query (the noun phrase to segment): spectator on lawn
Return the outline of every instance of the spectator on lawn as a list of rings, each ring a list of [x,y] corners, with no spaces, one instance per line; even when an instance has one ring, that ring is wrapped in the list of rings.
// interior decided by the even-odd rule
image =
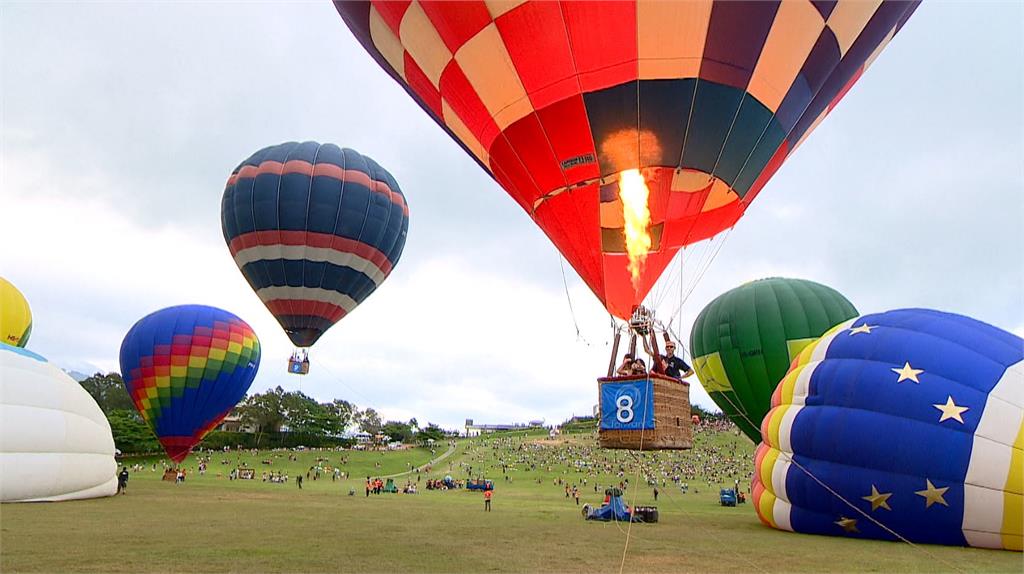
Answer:
[[[118,482],[117,493],[124,494],[126,493],[126,488],[129,477],[128,471],[126,467],[123,467],[118,475]]]

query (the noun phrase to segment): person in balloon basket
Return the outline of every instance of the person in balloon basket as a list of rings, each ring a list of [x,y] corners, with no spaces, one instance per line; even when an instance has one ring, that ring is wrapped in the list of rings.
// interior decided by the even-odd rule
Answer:
[[[630,374],[635,375],[647,375],[647,369],[645,361],[641,358],[636,358],[632,363],[632,370]]]
[[[491,512],[491,501],[493,493],[493,489],[485,489],[484,492],[485,512]]]
[[[129,473],[126,467],[123,467],[117,477],[118,483],[117,489],[117,493],[122,494],[126,494],[126,488],[129,477]]]
[[[670,340],[665,344],[666,352],[661,358],[665,365],[665,374],[670,377],[681,380],[694,374],[692,369],[684,360],[679,357],[675,356],[676,344]]]
[[[618,368],[616,372],[616,376],[627,376],[633,374],[633,355],[628,353],[624,355],[623,360],[621,364]]]

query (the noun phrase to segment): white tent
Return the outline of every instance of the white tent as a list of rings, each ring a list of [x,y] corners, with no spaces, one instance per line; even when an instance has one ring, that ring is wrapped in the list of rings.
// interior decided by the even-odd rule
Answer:
[[[115,495],[117,486],[113,439],[108,421],[92,397],[72,378],[37,354],[0,343],[0,501],[57,501]]]

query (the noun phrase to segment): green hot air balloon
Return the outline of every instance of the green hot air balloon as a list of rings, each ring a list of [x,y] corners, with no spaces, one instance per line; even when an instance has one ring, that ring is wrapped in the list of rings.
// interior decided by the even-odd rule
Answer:
[[[769,410],[773,391],[801,350],[834,326],[858,315],[858,311],[845,297],[833,289],[808,280],[780,278],[769,278],[748,283],[720,295],[700,313],[691,332],[691,351],[694,362],[694,369],[705,389],[718,406],[756,443],[760,442],[760,422]]]

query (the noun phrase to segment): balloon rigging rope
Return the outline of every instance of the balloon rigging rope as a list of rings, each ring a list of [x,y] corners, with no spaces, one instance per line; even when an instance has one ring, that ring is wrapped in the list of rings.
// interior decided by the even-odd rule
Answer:
[[[582,340],[588,347],[590,344],[582,335],[577,321],[575,315],[570,294],[568,289],[566,276],[564,266],[563,258],[559,253],[559,262],[562,276],[563,284],[571,316],[576,333],[577,341]]]
[[[367,401],[366,404],[368,408],[372,401],[365,395],[357,391],[346,383],[342,378],[338,376],[323,363],[317,361],[317,367],[326,370],[330,378],[334,379],[348,390],[354,393]]]
[[[698,259],[696,272],[684,286],[683,275],[684,277],[686,251],[675,259],[680,261],[679,282],[679,299],[674,310],[668,316],[673,317],[678,314],[681,328],[682,322],[682,310],[691,295],[720,253],[734,228],[730,227],[725,232],[713,250],[710,242],[705,244]],[[664,292],[657,297],[652,296],[647,298],[653,303],[653,307],[659,307],[674,281],[674,276],[673,281],[666,286]],[[682,343],[681,339],[676,335],[677,342]]]
[[[930,552],[922,546],[914,543],[893,530],[851,502],[832,488],[808,469],[794,459],[791,454],[780,449],[775,449],[790,462],[823,488],[846,505],[867,519],[899,540],[923,552],[931,558],[941,562],[951,567],[958,572],[966,573],[955,564],[941,558]],[[760,425],[755,425],[745,411],[737,407],[725,392],[720,395],[724,397],[740,416],[755,428],[759,429]]]
[[[633,515],[636,509],[636,498],[639,487],[640,470],[638,464],[634,494],[633,493],[629,523],[626,530],[626,534],[622,558],[620,564],[619,574],[623,573],[625,563],[627,555],[633,521]],[[652,397],[652,401],[644,400],[640,432],[639,451],[642,451],[645,437],[645,430],[644,422],[647,416],[647,407],[649,402],[654,402]],[[653,394],[653,382],[649,391]],[[652,359],[649,354],[647,358]],[[646,379],[650,384],[650,379]]]
[[[769,572],[754,561],[747,558],[742,554],[735,553],[733,548],[731,548],[728,542],[723,542],[718,535],[712,535],[710,538],[723,555],[733,555],[741,558],[756,570],[762,572]],[[681,501],[673,495],[666,496],[670,501],[673,507],[681,512],[684,516],[695,528],[700,526],[700,521],[694,516],[686,510]],[[633,456],[639,466],[645,464],[632,450],[628,453]],[[668,494],[667,490],[663,495]]]

